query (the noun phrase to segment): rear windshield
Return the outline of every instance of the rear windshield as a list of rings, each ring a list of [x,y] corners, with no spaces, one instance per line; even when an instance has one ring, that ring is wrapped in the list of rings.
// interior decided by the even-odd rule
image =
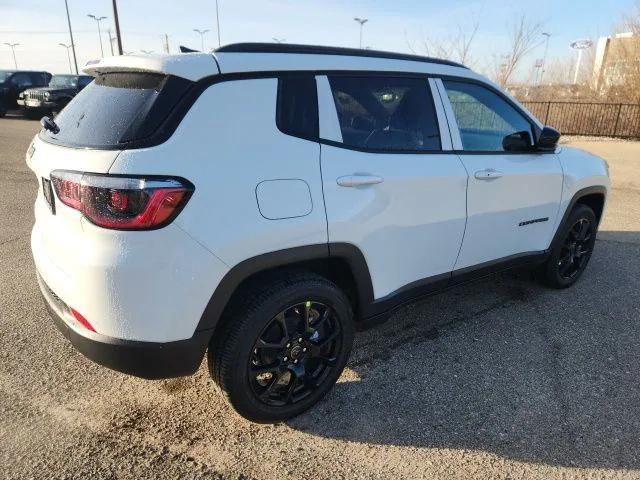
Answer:
[[[183,78],[157,74],[135,73],[110,73],[100,75],[77,95],[54,119],[60,131],[55,134],[48,130],[42,130],[41,136],[45,141],[66,146],[92,148],[116,148],[123,147],[132,142],[143,140],[149,137],[155,132],[193,83]]]
[[[78,79],[81,77],[74,75],[54,75],[50,81],[49,86],[52,87],[76,87],[78,84]]]

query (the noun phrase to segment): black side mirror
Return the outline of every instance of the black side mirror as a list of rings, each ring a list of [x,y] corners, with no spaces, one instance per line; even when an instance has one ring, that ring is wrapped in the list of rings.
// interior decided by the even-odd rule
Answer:
[[[539,151],[544,151],[546,152],[555,151],[556,148],[561,135],[559,131],[551,127],[545,126],[542,130],[540,134],[536,143],[536,149]]]
[[[531,150],[533,148],[532,143],[532,137],[530,131],[520,131],[508,135],[504,137],[502,144],[504,150],[511,152],[519,152]]]

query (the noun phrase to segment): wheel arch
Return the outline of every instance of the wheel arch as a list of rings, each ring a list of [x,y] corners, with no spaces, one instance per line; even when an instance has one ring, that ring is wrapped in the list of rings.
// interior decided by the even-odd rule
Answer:
[[[581,204],[585,205],[589,207],[594,211],[598,225],[600,223],[602,216],[604,208],[605,200],[605,192],[594,192],[592,193],[588,193],[578,198],[575,204]]]
[[[574,207],[578,204],[582,204],[591,208],[594,212],[596,216],[597,222],[599,225],[603,213],[607,192],[607,188],[602,185],[595,185],[578,190],[569,202],[561,220],[558,224],[557,228],[550,246],[552,249],[559,239],[561,229]]]
[[[344,291],[351,301],[357,320],[363,318],[373,302],[373,289],[370,274],[363,254],[355,245],[344,243],[335,243],[296,247],[262,254],[243,261],[230,269],[217,286],[206,307],[195,331],[209,330],[214,334],[227,308],[233,305],[234,300],[243,298],[243,293],[263,282],[268,282],[276,276],[289,275],[293,272],[308,271],[318,274],[333,282]]]

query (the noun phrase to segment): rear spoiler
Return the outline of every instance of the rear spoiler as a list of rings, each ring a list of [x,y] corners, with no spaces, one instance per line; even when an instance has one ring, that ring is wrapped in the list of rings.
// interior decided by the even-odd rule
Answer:
[[[192,81],[196,81],[202,78],[220,73],[217,62],[212,54],[195,52],[173,55],[128,55],[105,57],[97,61],[91,61],[83,68],[83,72],[94,77],[100,74],[118,72],[136,72],[157,73],[181,77]]]

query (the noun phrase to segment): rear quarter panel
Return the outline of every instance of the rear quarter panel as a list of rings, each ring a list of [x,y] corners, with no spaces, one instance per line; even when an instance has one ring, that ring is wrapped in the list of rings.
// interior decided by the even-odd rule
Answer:
[[[318,143],[285,135],[276,127],[277,78],[229,81],[213,84],[197,100],[170,139],[158,146],[147,149],[123,151],[111,168],[110,173],[162,174],[182,176],[195,184],[195,192],[183,212],[176,218],[175,223],[230,267],[244,260],[261,254],[293,247],[327,242],[327,230],[320,174],[320,147]],[[296,179],[304,181],[309,187],[311,206],[307,214],[293,218],[269,219],[260,213],[256,196],[256,188],[262,181]],[[284,204],[294,200],[276,192],[272,202]]]

